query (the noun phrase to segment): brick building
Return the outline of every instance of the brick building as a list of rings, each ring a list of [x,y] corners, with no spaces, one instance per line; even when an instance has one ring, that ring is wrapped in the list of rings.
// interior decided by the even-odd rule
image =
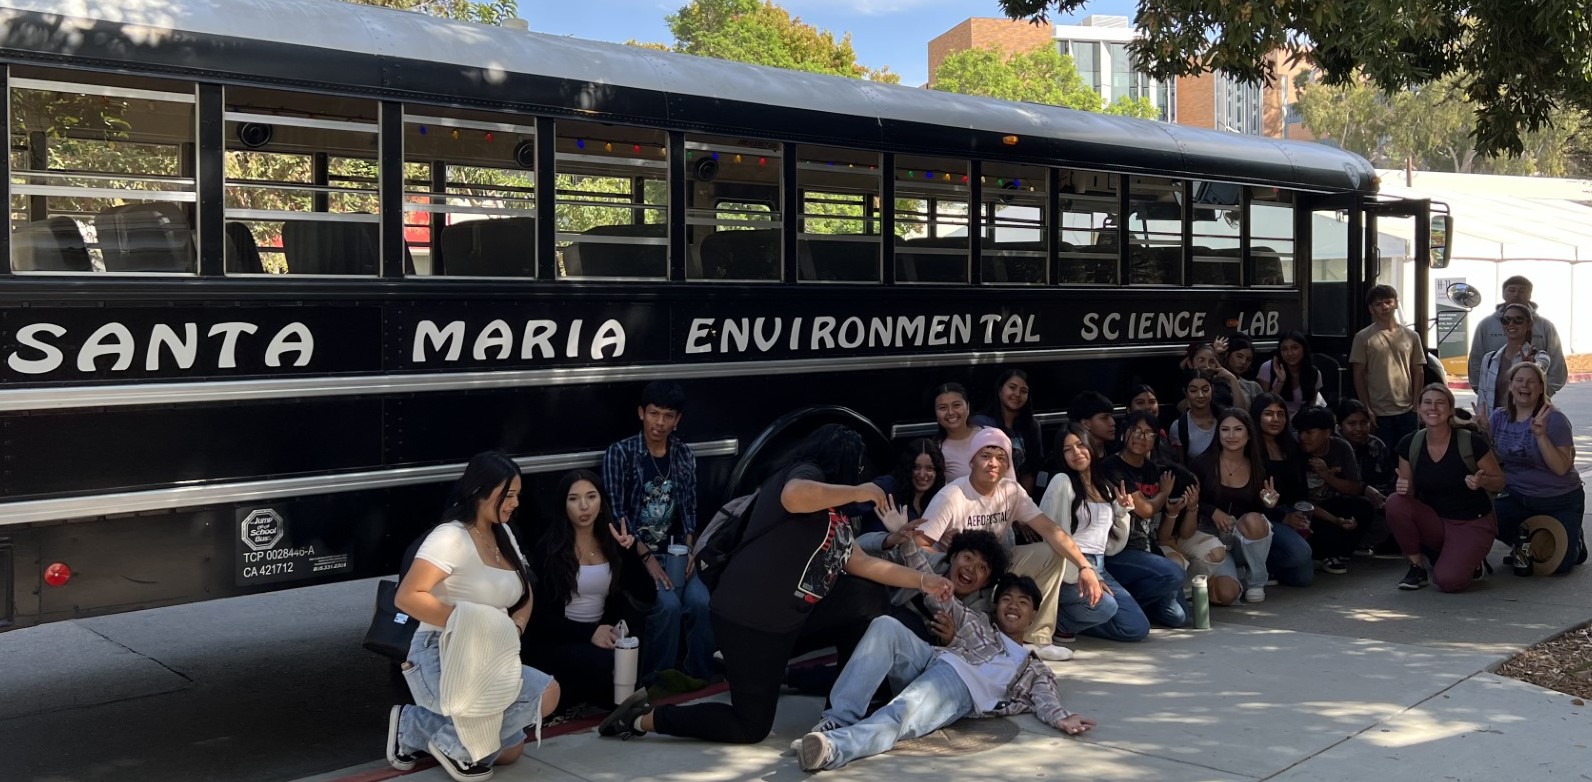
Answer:
[[[1015,53],[1050,43],[1072,58],[1082,78],[1109,103],[1122,96],[1148,98],[1160,111],[1160,119],[1178,124],[1272,137],[1309,140],[1311,136],[1297,123],[1287,123],[1294,85],[1309,65],[1288,66],[1279,61],[1279,77],[1274,85],[1249,85],[1215,74],[1178,78],[1167,84],[1134,70],[1125,47],[1138,35],[1125,16],[1091,15],[1076,25],[1035,24],[1002,18],[969,18],[928,43],[930,79],[947,55],[960,50],[987,47]]]

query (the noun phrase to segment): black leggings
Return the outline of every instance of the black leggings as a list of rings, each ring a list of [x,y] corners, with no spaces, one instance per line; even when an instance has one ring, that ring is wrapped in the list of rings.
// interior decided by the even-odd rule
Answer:
[[[787,663],[795,646],[800,630],[783,633],[766,632],[727,620],[714,612],[711,617],[715,639],[723,655],[730,703],[701,703],[683,706],[659,706],[654,713],[655,729],[660,734],[725,743],[752,744],[762,742],[771,732]]]
[[[598,706],[613,706],[614,650],[600,648],[588,641],[559,643],[529,649],[522,657],[525,663],[554,677],[561,687],[563,704],[585,703]],[[595,634],[597,625],[593,622],[590,626]]]
[[[1374,511],[1371,503],[1363,498],[1339,495],[1324,501],[1322,507],[1336,516],[1353,518],[1358,522],[1356,530],[1346,530],[1334,523],[1318,520],[1312,520],[1312,536],[1309,541],[1314,556],[1318,558],[1338,557],[1345,558],[1351,556],[1354,548],[1371,522]]]

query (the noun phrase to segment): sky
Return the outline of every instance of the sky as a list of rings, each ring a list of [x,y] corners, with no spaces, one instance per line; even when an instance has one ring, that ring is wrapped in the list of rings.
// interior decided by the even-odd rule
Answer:
[[[918,86],[928,81],[927,43],[969,17],[997,17],[1002,14],[997,0],[776,0],[777,4],[809,24],[839,35],[849,31],[860,63],[871,68],[887,67],[901,75],[903,85]],[[631,39],[667,43],[673,41],[663,19],[686,4],[687,0],[600,0],[596,2],[570,2],[566,0],[519,0],[519,12],[533,31],[620,43]],[[1092,0],[1078,17],[1051,17],[1054,23],[1072,23],[1087,14],[1132,15],[1137,4],[1131,0]]]

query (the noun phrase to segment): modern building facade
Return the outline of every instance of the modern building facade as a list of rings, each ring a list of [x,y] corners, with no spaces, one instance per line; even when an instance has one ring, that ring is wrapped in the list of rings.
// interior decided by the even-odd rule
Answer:
[[[1002,18],[969,18],[928,43],[930,78],[949,54],[965,49],[989,47],[1013,53],[1051,44],[1072,58],[1080,76],[1110,104],[1119,98],[1148,98],[1158,110],[1162,121],[1239,133],[1274,137],[1309,138],[1299,125],[1288,123],[1293,84],[1304,69],[1278,63],[1279,78],[1274,85],[1247,84],[1216,73],[1161,81],[1134,69],[1127,47],[1138,35],[1126,16],[1091,15],[1076,25],[1035,24]]]

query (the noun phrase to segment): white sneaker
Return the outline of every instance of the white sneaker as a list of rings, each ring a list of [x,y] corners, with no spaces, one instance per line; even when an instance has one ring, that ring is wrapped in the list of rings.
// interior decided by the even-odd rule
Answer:
[[[1057,662],[1070,660],[1074,655],[1073,651],[1066,647],[1053,644],[1040,645],[1032,644],[1025,644],[1025,648],[1031,651],[1042,660]]]
[[[799,740],[797,751],[798,762],[802,770],[810,772],[821,771],[829,763],[834,754],[831,743],[823,733],[809,733]]]
[[[1257,603],[1264,602],[1265,598],[1264,587],[1250,587],[1244,593],[1243,598],[1245,602],[1252,603]]]

